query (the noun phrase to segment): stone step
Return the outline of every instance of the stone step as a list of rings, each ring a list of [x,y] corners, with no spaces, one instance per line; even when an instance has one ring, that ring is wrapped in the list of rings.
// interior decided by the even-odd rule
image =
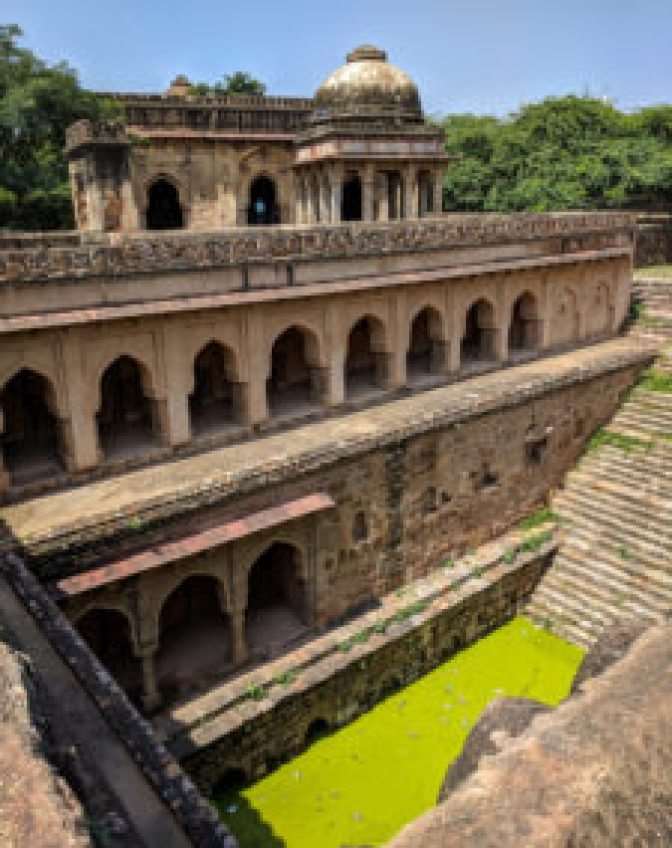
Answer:
[[[565,592],[547,584],[546,577],[535,593],[535,598],[543,603],[548,607],[555,610],[556,620],[569,620],[587,632],[598,633],[618,619],[619,615],[607,615],[593,602],[570,595]]]
[[[649,494],[666,497],[672,488],[672,466],[667,456],[654,448],[649,451],[633,450],[630,454],[613,448],[617,455],[610,453],[604,448],[587,457],[578,467],[567,476],[568,481],[578,478],[584,481],[586,476],[594,477],[596,483],[605,484],[612,483],[615,491],[619,486],[632,489],[636,485],[634,496],[640,491]]]
[[[589,513],[594,511],[598,506],[606,510],[619,512],[621,521],[625,513],[630,519],[629,525],[639,530],[639,524],[634,524],[633,519],[638,519],[645,530],[649,523],[656,528],[660,527],[661,518],[665,521],[672,519],[672,503],[661,490],[644,490],[628,492],[621,483],[607,480],[596,475],[577,475],[572,479],[572,485],[560,491],[556,497],[558,513],[562,514],[561,504],[584,502]],[[661,513],[660,518],[654,513]]]
[[[619,572],[612,568],[607,572],[603,562],[587,558],[581,558],[580,551],[565,550],[548,573],[548,585],[562,587],[570,594],[582,595],[588,585],[589,593],[586,597],[618,612],[625,610],[641,616],[646,616],[647,611],[662,617],[672,608],[672,591],[666,597],[662,597],[655,592],[647,592],[635,584],[631,576],[623,571]]]
[[[544,627],[548,622],[553,633],[562,638],[584,649],[588,649],[593,643],[599,634],[594,634],[578,625],[560,621],[557,610],[548,607],[538,600],[532,600],[523,611],[536,625]]]

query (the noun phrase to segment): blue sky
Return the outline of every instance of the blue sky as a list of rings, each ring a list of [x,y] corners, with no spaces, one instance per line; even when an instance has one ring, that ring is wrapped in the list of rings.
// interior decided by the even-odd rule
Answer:
[[[20,24],[25,33],[24,44],[52,62],[64,58],[78,70],[83,85],[100,90],[163,91],[176,73],[184,72],[194,81],[211,81],[233,70],[246,70],[266,82],[270,94],[311,95],[325,76],[343,62],[345,53],[355,45],[369,41],[388,50],[390,60],[411,74],[419,86],[427,113],[464,112],[504,114],[527,102],[570,92],[609,97],[623,110],[672,100],[672,0],[449,0],[333,0],[329,3],[312,0],[164,0],[160,3],[141,0],[2,0],[0,20]]]

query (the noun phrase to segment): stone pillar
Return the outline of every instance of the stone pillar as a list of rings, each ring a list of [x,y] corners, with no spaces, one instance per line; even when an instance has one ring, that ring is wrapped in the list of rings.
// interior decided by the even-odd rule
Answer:
[[[154,644],[140,646],[139,654],[142,666],[142,691],[141,698],[143,707],[146,713],[150,713],[159,708],[162,702],[162,698],[159,692],[156,677],[155,657],[158,649],[158,644]]]
[[[249,397],[248,384],[245,382],[231,382],[232,390],[233,410],[236,424],[243,425],[249,425],[251,422],[249,403]]]
[[[158,437],[158,440],[161,445],[175,445],[169,412],[169,405],[167,399],[162,397],[151,398],[152,428],[153,434]]]
[[[340,168],[333,166],[329,174],[331,193],[331,212],[330,219],[332,224],[341,223],[342,199],[342,193],[343,175]]]
[[[448,373],[451,369],[451,341],[432,341],[431,356],[431,373],[442,374]]]
[[[443,212],[443,169],[437,169],[434,176],[433,193],[433,216],[441,216]]]
[[[248,650],[245,632],[245,609],[234,609],[231,614],[232,652],[232,660],[235,667],[244,665],[248,657]]]
[[[488,334],[488,346],[491,351],[494,358],[499,362],[505,362],[508,358],[509,354],[508,347],[508,335],[502,328],[495,328],[483,332]]]
[[[378,198],[378,220],[385,222],[389,220],[389,188],[388,175],[383,172],[379,172],[376,177],[376,190]]]
[[[295,176],[295,216],[296,224],[301,225],[305,223],[304,218],[304,206],[303,202],[304,182],[302,178],[303,177]]]
[[[404,217],[407,219],[414,219],[419,217],[418,180],[418,169],[414,166],[408,166],[404,172]]]
[[[375,188],[374,175],[372,166],[367,166],[361,175],[362,197],[362,221],[374,221],[374,194]]]
[[[322,224],[330,223],[331,219],[331,208],[330,185],[326,175],[320,175],[319,181],[320,189],[320,220]]]

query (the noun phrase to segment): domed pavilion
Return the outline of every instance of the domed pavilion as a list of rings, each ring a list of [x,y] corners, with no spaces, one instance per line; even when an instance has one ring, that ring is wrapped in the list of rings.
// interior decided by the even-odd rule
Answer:
[[[352,221],[383,221],[427,216],[441,211],[442,177],[447,161],[441,131],[425,124],[417,86],[405,72],[388,62],[386,52],[366,44],[348,54],[346,64],[334,71],[316,91],[306,129],[296,137],[296,222],[306,224]]]

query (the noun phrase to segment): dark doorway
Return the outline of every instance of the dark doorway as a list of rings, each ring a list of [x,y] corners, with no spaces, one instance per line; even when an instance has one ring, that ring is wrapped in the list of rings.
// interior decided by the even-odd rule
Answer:
[[[382,334],[382,328],[377,320],[370,317],[366,317],[359,320],[350,331],[345,366],[345,382],[346,396],[350,397],[376,389],[382,388],[385,383],[385,375],[386,360],[385,353],[374,351],[374,333]]]
[[[538,317],[536,299],[527,291],[516,299],[512,311],[511,322],[509,330],[509,353],[534,351],[538,345],[537,333],[538,329]]]
[[[229,667],[231,662],[231,638],[229,617],[221,611],[219,584],[215,577],[195,575],[187,578],[169,595],[162,607],[159,621],[160,647],[157,657],[157,676],[159,688],[166,699],[171,700],[176,696],[205,685]]]
[[[183,228],[183,214],[178,191],[174,185],[165,179],[159,179],[150,186],[148,198],[147,217],[147,229],[152,230],[178,229]]]
[[[267,382],[267,393],[268,405],[271,415],[291,414],[313,405],[316,400],[306,348],[306,334],[297,327],[291,327],[283,332],[274,342],[271,355],[271,367],[270,376]]]
[[[441,347],[435,337],[439,335],[440,317],[436,310],[426,307],[416,315],[411,325],[410,342],[407,354],[407,375],[410,380],[440,372],[442,364],[440,360]]]
[[[121,356],[104,371],[101,382],[101,405],[98,417],[100,443],[106,456],[113,457],[142,451],[155,442],[153,425],[152,402],[145,394],[140,367],[134,359],[128,356]]]
[[[307,621],[306,598],[306,588],[300,572],[299,551],[291,545],[284,543],[273,543],[253,564],[248,577],[248,602],[246,616],[246,632],[249,651],[252,656],[258,658],[274,656],[290,648],[305,631]]]
[[[189,400],[192,434],[199,435],[217,431],[235,424],[239,421],[239,411],[236,404],[234,379],[235,371],[234,361],[232,352],[213,340],[203,348],[195,359],[194,368],[194,390]]]
[[[494,344],[493,309],[491,304],[486,299],[481,299],[473,304],[467,312],[465,324],[465,331],[461,344],[461,356],[462,364],[490,361],[494,358]]]
[[[2,439],[5,464],[13,484],[24,484],[58,473],[62,468],[59,451],[59,429],[57,420],[48,406],[52,390],[47,379],[30,369],[23,369],[8,381],[0,397],[4,416],[5,430]]]
[[[248,225],[271,225],[280,223],[279,209],[277,203],[275,182],[267,176],[260,176],[251,181],[248,214]]]
[[[358,175],[355,174],[347,178],[343,184],[341,218],[342,221],[358,221],[362,220],[362,194],[361,181]]]
[[[139,704],[141,693],[141,662],[133,653],[129,621],[125,615],[118,610],[101,608],[96,608],[85,613],[75,624],[77,630],[92,651],[132,699]]]

